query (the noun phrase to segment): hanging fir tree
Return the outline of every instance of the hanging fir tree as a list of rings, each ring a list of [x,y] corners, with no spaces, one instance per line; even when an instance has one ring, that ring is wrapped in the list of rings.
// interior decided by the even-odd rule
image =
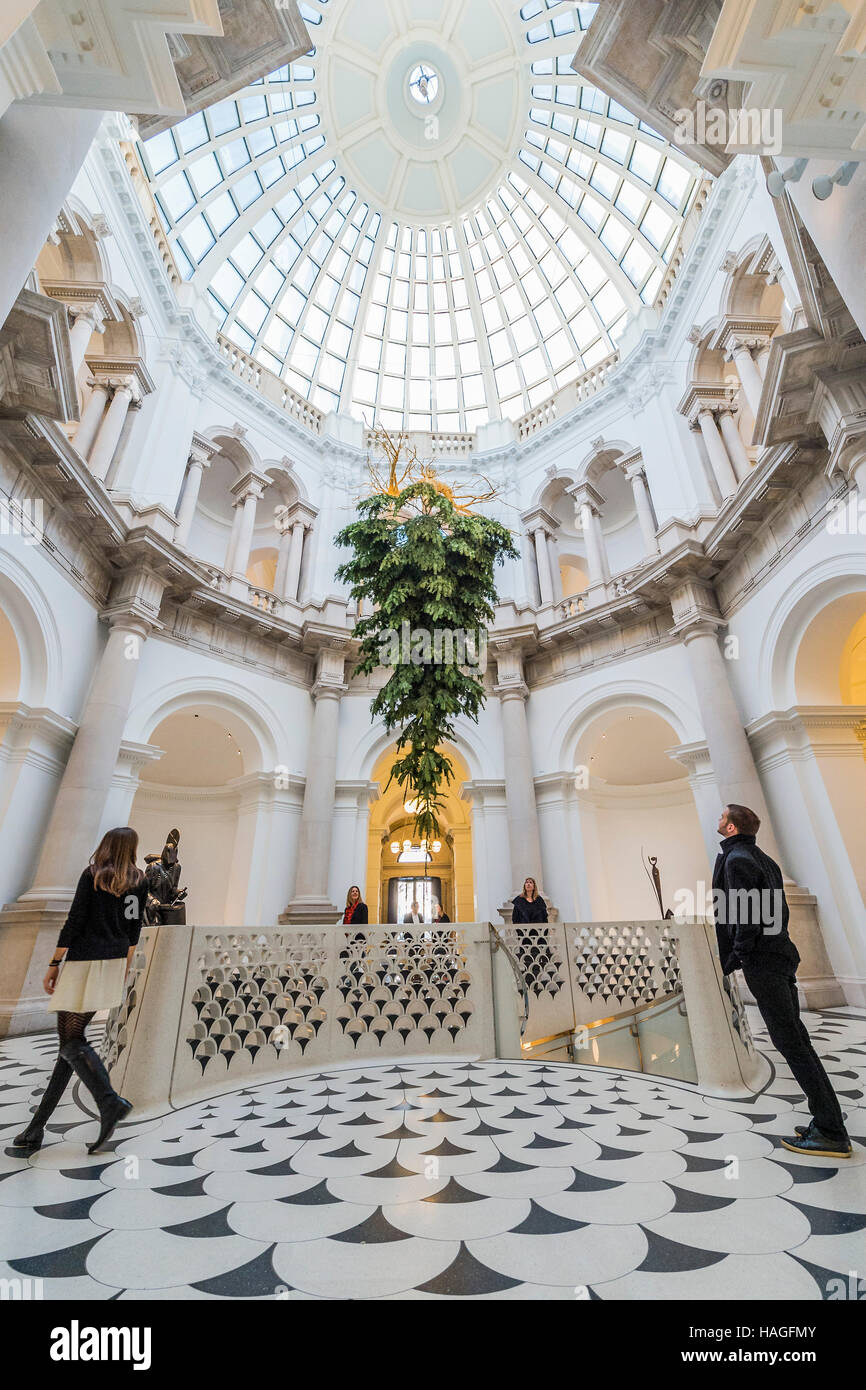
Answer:
[[[453,737],[455,721],[460,714],[476,721],[485,697],[482,678],[487,626],[493,620],[496,595],[493,570],[507,557],[518,558],[509,529],[496,520],[470,512],[430,470],[423,470],[422,479],[394,492],[382,491],[358,504],[360,518],[337,535],[336,545],[353,549],[353,558],[338,568],[337,577],[350,585],[353,599],[372,605],[373,611],[358,620],[353,634],[361,643],[356,674],[370,674],[382,665],[392,670],[389,678],[373,701],[371,715],[382,718],[389,733],[398,730],[397,757],[390,775],[416,803],[415,831],[429,842],[440,835],[441,790],[451,781],[454,768],[440,746]]]

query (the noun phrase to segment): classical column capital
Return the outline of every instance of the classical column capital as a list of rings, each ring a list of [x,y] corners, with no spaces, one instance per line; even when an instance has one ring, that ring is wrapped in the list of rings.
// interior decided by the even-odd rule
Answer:
[[[616,462],[617,466],[625,475],[630,482],[636,477],[645,477],[645,466],[641,448],[637,447],[629,453],[621,456]]]
[[[219,447],[194,431],[189,449],[188,462],[195,463],[203,468],[209,468],[213,458],[219,453]]]
[[[307,502],[299,500],[290,505],[284,504],[276,507],[274,513],[274,521],[276,529],[282,534],[291,531],[295,524],[299,522],[303,524],[305,532],[310,531],[318,514],[318,508]]]
[[[766,347],[778,327],[777,320],[760,316],[749,317],[725,315],[710,340],[709,346],[711,350],[721,352],[725,360],[732,360],[737,352],[745,352],[751,353]]]
[[[699,428],[701,415],[707,415],[715,419],[716,414],[721,410],[727,408],[734,398],[735,392],[724,380],[716,382],[694,382],[690,383],[677,405],[677,412],[685,417],[693,429]]]
[[[585,480],[565,490],[573,499],[576,508],[587,508],[596,515],[600,515],[606,499],[594,485],[587,480]]]
[[[67,305],[73,318],[93,315],[93,331],[101,332],[106,321],[121,322],[122,316],[119,307],[107,284],[101,281],[57,280],[41,280],[41,290],[47,297],[59,300]],[[98,318],[99,326],[94,322]]]
[[[255,470],[250,470],[243,475],[231,486],[230,491],[236,499],[234,505],[238,506],[246,502],[249,497],[253,497],[257,500],[261,498],[264,492],[271,483],[271,479]]]
[[[521,521],[529,534],[534,535],[538,530],[543,530],[549,534],[553,534],[560,528],[560,524],[556,517],[541,506],[532,508],[521,514]]]

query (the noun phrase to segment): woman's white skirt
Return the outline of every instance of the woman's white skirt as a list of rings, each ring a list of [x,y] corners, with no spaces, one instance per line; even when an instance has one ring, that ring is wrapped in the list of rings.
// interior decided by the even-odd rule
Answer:
[[[58,982],[47,1006],[49,1011],[61,1011],[77,1013],[96,1012],[113,1008],[122,1002],[126,969],[126,956],[116,959],[66,962],[61,969]]]

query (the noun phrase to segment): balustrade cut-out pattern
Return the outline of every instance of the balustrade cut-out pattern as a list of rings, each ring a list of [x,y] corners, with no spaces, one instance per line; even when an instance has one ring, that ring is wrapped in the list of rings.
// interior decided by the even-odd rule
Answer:
[[[563,977],[561,971],[563,961],[546,925],[511,924],[505,931],[505,943],[517,961],[526,987],[537,997],[546,994],[554,998],[563,987]]]
[[[234,1055],[244,1052],[254,1061],[259,1050],[269,1047],[279,1052],[305,1053],[328,1018],[323,1001],[330,985],[325,972],[328,954],[325,933],[312,931],[263,936],[233,934],[206,936],[207,948],[198,961],[201,980],[191,999],[198,1018],[186,1039],[203,1073],[214,1058],[222,1054],[229,1066]]]
[[[625,923],[597,929],[588,925],[571,931],[571,953],[574,988],[589,999],[598,998],[623,1004],[628,1001],[635,1007],[674,992],[681,986],[675,941],[668,927],[663,927],[655,941],[641,928],[633,930]]]
[[[422,1033],[428,1046],[437,1033],[454,1043],[471,1020],[475,1008],[469,997],[472,981],[467,965],[463,932],[433,929],[414,933],[406,931],[345,932],[339,960],[337,1020],[343,1033],[352,1038],[355,1046],[365,1033],[374,1037],[380,1046],[389,1034],[397,1034],[405,1045],[415,1031]]]

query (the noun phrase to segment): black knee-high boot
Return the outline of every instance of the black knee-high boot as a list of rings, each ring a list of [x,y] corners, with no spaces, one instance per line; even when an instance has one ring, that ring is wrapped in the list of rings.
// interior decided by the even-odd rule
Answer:
[[[35,1152],[42,1146],[45,1125],[62,1098],[72,1074],[72,1069],[68,1061],[59,1054],[38,1106],[26,1129],[13,1140],[13,1146]]]
[[[92,1095],[99,1109],[101,1124],[96,1142],[87,1146],[90,1153],[96,1152],[110,1137],[119,1121],[132,1110],[132,1105],[113,1090],[107,1071],[94,1049],[83,1037],[74,1037],[61,1046],[61,1057],[66,1060]]]

